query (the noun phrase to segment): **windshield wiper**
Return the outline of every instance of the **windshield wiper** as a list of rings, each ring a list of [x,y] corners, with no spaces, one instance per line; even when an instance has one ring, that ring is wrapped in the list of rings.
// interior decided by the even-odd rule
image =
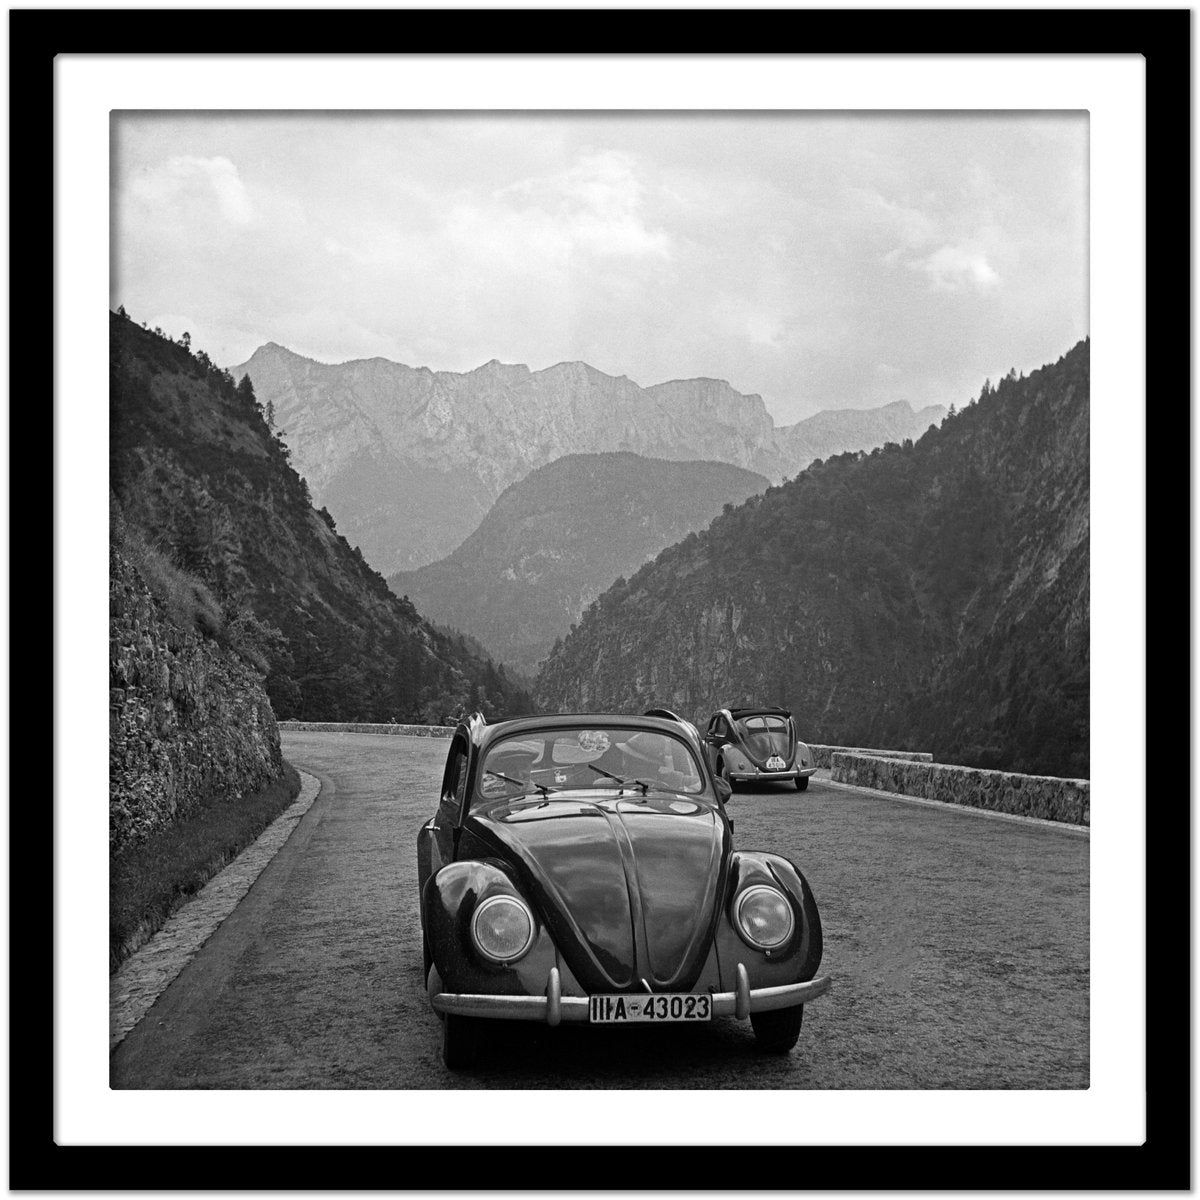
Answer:
[[[483,773],[499,778],[521,788],[537,789],[545,798],[553,791],[559,791],[560,789],[551,787],[542,783],[520,780],[491,769],[488,769]]]
[[[693,798],[699,793],[689,792],[660,783],[655,783],[650,785],[653,790],[686,797]]]
[[[646,795],[651,785],[640,779],[626,780],[598,767],[593,764],[588,764],[589,768],[595,772],[600,774],[617,782],[621,785],[622,790],[631,783],[641,787],[643,796]]]

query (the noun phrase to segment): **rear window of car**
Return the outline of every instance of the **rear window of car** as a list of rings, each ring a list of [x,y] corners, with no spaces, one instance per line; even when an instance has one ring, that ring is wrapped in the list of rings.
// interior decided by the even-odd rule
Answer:
[[[754,733],[787,731],[787,720],[776,716],[760,715],[742,719],[738,724],[743,732]]]

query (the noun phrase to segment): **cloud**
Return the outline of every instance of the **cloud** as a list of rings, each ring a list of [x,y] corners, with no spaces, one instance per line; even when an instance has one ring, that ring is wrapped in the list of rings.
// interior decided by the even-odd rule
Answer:
[[[457,240],[477,248],[482,245],[512,261],[528,261],[528,255],[560,263],[579,253],[600,257],[668,257],[671,243],[665,232],[650,228],[644,210],[645,189],[637,176],[633,159],[619,152],[582,155],[567,170],[551,175],[524,179],[493,192],[487,198],[464,200],[451,213],[448,227]]]
[[[217,210],[226,221],[236,225],[246,225],[254,218],[254,209],[234,163],[225,157],[202,158],[191,156],[173,156],[160,166],[147,169],[130,181],[129,192],[134,199],[156,206],[183,201],[215,201]]]
[[[176,324],[218,361],[238,363],[268,339],[331,361],[378,354],[414,365],[467,371],[494,357],[536,368],[575,358],[644,383],[701,375],[727,379],[740,391],[761,393],[778,418],[793,421],[821,407],[854,407],[908,397],[915,403],[962,403],[1000,363],[1026,370],[1056,356],[1087,330],[1087,119],[1006,117],[591,114],[317,116],[277,114],[122,115],[114,123],[114,298],[139,320]]]
[[[926,273],[936,289],[944,291],[958,291],[970,285],[984,290],[999,282],[999,276],[989,263],[985,254],[979,250],[946,244],[925,259],[909,265]]]
[[[859,215],[870,224],[883,224],[891,238],[898,238],[900,244],[884,256],[884,262],[892,263],[907,250],[912,250],[929,244],[937,238],[938,225],[933,217],[915,207],[891,200],[878,193],[866,188],[849,188],[850,197],[857,200]]]

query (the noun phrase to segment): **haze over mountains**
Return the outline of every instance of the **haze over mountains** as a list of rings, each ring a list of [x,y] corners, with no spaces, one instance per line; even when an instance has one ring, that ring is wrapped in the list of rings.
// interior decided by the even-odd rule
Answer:
[[[396,432],[391,450],[357,398],[367,384],[336,394],[363,461],[385,453],[411,486],[422,464],[400,452],[415,441],[461,466],[433,471],[448,497],[460,499],[455,472],[471,476],[480,496],[515,472],[478,528],[445,560],[393,578],[394,586],[419,598],[426,620],[340,535],[328,510],[316,511],[283,437],[271,433],[265,411],[286,412],[188,346],[139,327],[122,314],[111,316],[111,480],[121,520],[168,563],[163,577],[196,615],[197,629],[261,668],[276,716],[437,721],[454,707],[483,708],[493,718],[532,705],[492,656],[530,667],[543,657],[535,700],[542,709],[635,711],[660,704],[700,719],[716,707],[747,701],[788,705],[814,740],[930,749],[937,759],[1037,773],[1088,776],[1089,634],[1089,342],[1026,378],[1012,374],[914,441],[898,436],[877,449],[833,455],[779,485],[734,464],[614,451],[553,454],[570,439],[570,423],[535,423],[525,402],[552,377],[582,379],[580,389],[546,393],[547,412],[571,396],[588,436],[599,436],[598,414],[633,441],[640,429],[619,400],[631,387],[648,407],[648,428],[676,434],[675,452],[718,437],[742,456],[780,454],[800,433],[754,422],[761,403],[714,381],[679,381],[644,390],[573,363],[538,374],[489,363],[487,388],[448,395],[431,371],[408,398],[410,444]],[[346,487],[355,479],[340,430],[296,398],[291,415],[323,429]],[[813,447],[845,414],[823,414],[805,423]],[[372,381],[409,368],[346,363]],[[533,445],[553,458],[522,475]],[[431,624],[465,626],[483,646]],[[509,456],[483,453],[483,445],[508,447]]]
[[[946,412],[936,405],[915,412],[904,400],[873,410],[827,411],[791,426],[776,427],[760,396],[740,394],[722,380],[677,380],[643,388],[624,376],[612,377],[581,362],[560,363],[539,372],[494,360],[468,373],[436,372],[379,358],[323,365],[270,342],[230,372],[249,375],[261,404],[268,405],[317,504],[330,508],[341,530],[384,575],[416,568],[447,556],[474,531],[500,493],[532,471],[565,455],[621,451],[672,461],[719,461],[742,467],[777,481],[802,469],[815,458],[918,436]]]
[[[530,674],[598,594],[689,533],[706,527],[725,505],[738,503],[769,486],[765,477],[722,462],[673,462],[619,452],[560,457],[506,488],[475,531],[447,559],[388,577],[395,593],[408,596],[422,611],[477,638],[499,659]]]
[[[535,699],[552,711],[634,711],[662,704],[696,719],[738,702],[779,703],[794,709],[802,731],[814,741],[930,750],[938,761],[1078,777],[1089,775],[1089,342],[1083,341],[1055,363],[1020,379],[1013,374],[911,446],[894,444],[868,454],[840,454],[724,514],[600,596],[540,671]]]

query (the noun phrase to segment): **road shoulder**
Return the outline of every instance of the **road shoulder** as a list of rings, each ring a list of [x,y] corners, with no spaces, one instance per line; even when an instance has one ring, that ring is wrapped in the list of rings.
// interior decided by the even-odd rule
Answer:
[[[149,941],[129,957],[110,979],[110,1054],[126,1037],[237,906],[278,851],[283,847],[321,792],[321,784],[315,776],[301,771],[301,790],[295,801],[246,849],[203,887],[194,898],[178,910]]]

